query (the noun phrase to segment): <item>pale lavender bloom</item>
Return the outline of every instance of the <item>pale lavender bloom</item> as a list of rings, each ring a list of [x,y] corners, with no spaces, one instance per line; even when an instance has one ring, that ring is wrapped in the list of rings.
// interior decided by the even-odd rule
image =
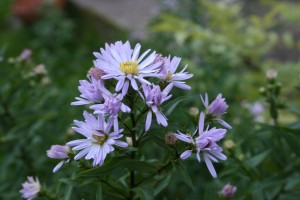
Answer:
[[[54,167],[53,172],[54,173],[55,173],[61,168],[64,163],[68,163],[69,161],[68,157],[69,159],[68,153],[70,152],[70,148],[68,146],[58,145],[52,145],[50,149],[47,151],[47,155],[49,158],[58,159],[62,159],[62,161],[61,161]]]
[[[109,115],[109,121],[113,121],[114,125],[114,129],[117,133],[118,131],[118,116],[119,112],[129,113],[131,110],[128,106],[121,102],[123,98],[123,95],[121,94],[113,94],[109,91],[103,87],[101,90],[102,91],[102,95],[104,99],[104,102],[101,104],[96,104],[91,106],[90,108],[95,110],[93,114]]]
[[[262,122],[264,121],[263,116],[264,109],[263,105],[260,102],[248,103],[247,102],[242,104],[244,107],[248,109],[248,110],[254,118],[255,121],[258,122]]]
[[[102,88],[104,87],[104,83],[101,79],[99,80],[94,79],[96,78],[91,77],[90,82],[86,80],[79,80],[80,86],[78,86],[78,89],[81,93],[80,97],[77,97],[75,98],[77,101],[71,103],[71,105],[83,105],[101,102],[103,99],[101,89]]]
[[[95,167],[98,165],[102,166],[106,157],[110,152],[114,151],[113,145],[119,146],[124,148],[128,147],[128,143],[118,140],[124,135],[120,134],[123,130],[119,130],[119,132],[115,132],[111,133],[110,131],[113,123],[106,123],[105,119],[103,115],[99,115],[96,119],[94,115],[92,115],[85,111],[84,114],[85,122],[74,120],[76,127],[72,127],[73,130],[77,132],[86,137],[85,139],[80,139],[68,142],[67,145],[70,146],[75,146],[71,149],[75,151],[80,150],[80,151],[74,158],[74,160],[78,160],[85,156],[85,159],[88,160],[93,159],[93,166]]]
[[[201,161],[200,157],[200,153],[202,153],[204,158],[204,160],[207,166],[209,171],[214,178],[218,177],[217,176],[216,172],[212,164],[212,160],[214,162],[218,162],[217,158],[218,159],[223,160],[227,160],[226,156],[222,153],[222,148],[218,146],[216,142],[217,142],[222,139],[223,139],[226,133],[226,129],[218,129],[216,128],[208,129],[204,131],[204,122],[205,116],[203,112],[200,113],[199,121],[198,134],[200,135],[195,138],[196,137],[194,137],[197,131],[191,135],[183,134],[178,131],[179,134],[176,134],[176,137],[180,140],[184,142],[192,144],[192,145],[194,149],[189,149],[183,152],[180,156],[181,159],[186,159],[192,154],[193,150],[197,151],[196,155],[199,162]]]
[[[21,53],[18,58],[19,61],[26,60],[31,56],[32,52],[30,49],[24,49]]]
[[[209,103],[208,96],[209,95],[205,94],[205,98],[204,100],[200,94],[200,96],[203,103],[206,108],[206,114],[212,116],[214,121],[215,121],[220,124],[226,128],[231,129],[232,127],[227,123],[223,120],[219,118],[222,115],[226,113],[228,106],[226,102],[225,103],[225,98],[222,98],[222,94],[219,94],[214,101],[210,104]]]
[[[134,49],[130,48],[130,44],[128,41],[123,44],[120,40],[114,44],[109,45],[107,44],[105,45],[105,49],[101,48],[100,52],[94,52],[95,57],[98,58],[94,62],[94,66],[100,69],[106,73],[106,75],[102,76],[102,79],[116,79],[118,82],[115,89],[118,93],[121,89],[124,97],[126,95],[130,84],[134,90],[138,90],[139,87],[136,81],[137,80],[141,83],[146,84],[150,84],[150,82],[143,78],[148,77],[156,77],[157,75],[158,67],[162,64],[159,62],[153,63],[156,57],[156,53],[154,52],[147,57],[145,56],[149,53],[150,49],[145,52],[140,56],[139,56],[141,45],[137,43]]]
[[[37,197],[39,192],[41,191],[41,186],[37,177],[35,180],[33,177],[29,176],[28,178],[27,176],[27,181],[25,181],[22,185],[23,188],[20,191],[21,194],[24,199],[31,200]]]
[[[168,82],[173,83],[174,86],[185,90],[190,90],[191,88],[191,87],[187,85],[184,81],[192,77],[193,75],[186,72],[185,71],[187,67],[186,65],[180,72],[176,73],[176,71],[178,67],[181,60],[181,58],[177,57],[173,57],[172,61],[170,56],[165,58],[164,59],[163,66],[161,71],[160,72],[160,76],[158,77]]]
[[[171,82],[162,92],[159,86],[153,85],[151,86],[143,84],[142,86],[144,94],[144,97],[142,94],[141,96],[147,105],[149,106],[150,110],[149,110],[146,118],[145,131],[148,131],[151,125],[152,119],[152,113],[156,114],[157,123],[163,125],[165,128],[168,124],[167,119],[163,113],[159,110],[159,106],[164,102],[171,98],[173,96],[168,94],[174,85]]]
[[[228,199],[232,197],[233,197],[237,190],[237,187],[234,186],[229,183],[227,183],[222,189],[219,193],[221,197]]]

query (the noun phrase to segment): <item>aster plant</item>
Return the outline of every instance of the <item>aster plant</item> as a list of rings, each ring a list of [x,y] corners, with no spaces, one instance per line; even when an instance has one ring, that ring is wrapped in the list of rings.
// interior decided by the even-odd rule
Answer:
[[[83,114],[84,120],[74,120],[73,131],[80,134],[74,134],[74,139],[66,142],[66,145],[55,145],[47,152],[48,157],[62,160],[52,171],[58,173],[67,165],[77,166],[79,170],[75,171],[75,179],[81,180],[85,178],[90,180],[85,183],[96,182],[98,189],[95,196],[110,195],[122,199],[153,199],[167,184],[163,187],[159,184],[174,172],[173,168],[181,175],[185,176],[184,181],[193,188],[182,161],[194,155],[199,161],[203,158],[212,177],[217,178],[217,173],[212,163],[227,159],[218,143],[232,126],[219,118],[226,113],[228,106],[221,94],[209,105],[207,95],[202,100],[205,106],[205,110],[196,116],[199,120],[198,126],[192,128],[194,129],[192,134],[185,129],[176,131],[175,126],[169,123],[170,116],[179,102],[171,92],[178,90],[188,90],[192,88],[185,82],[194,75],[186,72],[187,66],[181,67],[181,58],[168,56],[166,57],[151,50],[141,51],[141,44],[136,44],[133,49],[128,41],[124,43],[119,41],[113,44],[107,44],[98,52],[94,52],[95,57],[94,66],[87,72],[87,80],[80,80],[78,89],[80,94],[71,105],[78,106],[84,105],[86,109]],[[150,150],[151,142],[166,150],[166,157],[148,158],[145,153]],[[83,194],[82,198],[94,198]],[[219,124],[225,128],[218,128]],[[99,189],[103,187],[108,190]]]

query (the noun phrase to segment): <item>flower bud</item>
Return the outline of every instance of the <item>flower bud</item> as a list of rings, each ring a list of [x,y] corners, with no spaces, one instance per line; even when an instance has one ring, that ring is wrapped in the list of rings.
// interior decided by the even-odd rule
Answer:
[[[52,145],[50,149],[47,151],[47,155],[49,158],[60,159],[64,159],[68,158],[68,154],[70,150],[71,149],[67,146],[59,145]]]
[[[226,199],[228,199],[234,196],[235,192],[236,194],[237,187],[234,186],[229,183],[227,183],[222,189],[219,193],[220,196]]]
[[[177,139],[174,133],[172,132],[168,132],[165,136],[165,140],[166,144],[173,145],[175,144]]]
[[[266,77],[269,79],[273,79],[277,78],[277,71],[273,69],[270,69],[266,71]]]
[[[196,107],[191,107],[189,110],[189,114],[194,117],[197,117],[199,114],[199,109]]]
[[[125,137],[126,141],[129,147],[130,145],[132,148],[133,144],[132,139],[131,137]]]
[[[103,75],[105,75],[105,74],[101,69],[94,67],[90,68],[90,70],[88,71],[88,75],[89,75],[93,78],[97,80],[100,80]]]
[[[235,146],[235,145],[234,141],[229,139],[229,140],[224,141],[224,146],[225,148],[230,150],[234,148]]]

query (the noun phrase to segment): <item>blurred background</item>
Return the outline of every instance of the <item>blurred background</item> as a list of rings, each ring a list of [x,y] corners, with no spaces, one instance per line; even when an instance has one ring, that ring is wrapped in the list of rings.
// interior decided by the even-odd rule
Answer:
[[[175,123],[189,129],[188,123],[195,120],[193,108],[203,108],[199,95],[207,92],[211,101],[219,93],[223,94],[229,105],[229,110],[224,119],[234,127],[229,131],[222,146],[228,157],[227,161],[215,165],[218,173],[218,179],[213,180],[208,172],[204,163],[199,164],[194,158],[185,161],[194,189],[184,184],[181,178],[174,176],[169,178],[173,180],[159,192],[157,199],[215,199],[220,198],[218,193],[227,182],[238,187],[233,199],[300,199],[300,103],[299,99],[300,75],[300,2],[296,0],[124,0],[0,0],[0,199],[21,199],[19,191],[27,175],[38,176],[41,182],[50,185],[58,182],[65,187],[64,192],[69,199],[81,199],[76,194],[81,194],[86,188],[77,188],[63,178],[74,176],[73,169],[64,168],[56,174],[51,174],[56,162],[47,158],[46,152],[52,144],[63,144],[73,138],[73,132],[70,127],[74,119],[81,119],[83,108],[71,107],[70,104],[79,93],[77,89],[79,79],[86,79],[86,73],[93,65],[93,52],[98,50],[106,43],[129,40],[132,46],[139,41],[144,51],[150,48],[165,55],[182,57],[181,68],[188,63],[188,71],[195,75],[189,82],[193,89],[187,94],[177,90],[175,96],[188,96],[169,117],[170,124]],[[164,149],[154,145],[156,149],[148,153],[154,155],[163,153]],[[108,199],[119,199],[112,194],[102,189]],[[274,87],[276,91],[271,98],[267,95]],[[176,131],[170,126],[164,131]]]

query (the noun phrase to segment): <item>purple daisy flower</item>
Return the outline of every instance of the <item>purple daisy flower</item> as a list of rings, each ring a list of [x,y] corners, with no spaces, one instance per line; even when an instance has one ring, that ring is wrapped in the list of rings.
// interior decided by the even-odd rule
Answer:
[[[124,112],[125,113],[129,113],[131,110],[128,106],[121,102],[123,98],[123,95],[121,94],[113,94],[109,91],[103,87],[101,90],[102,91],[102,95],[104,99],[104,103],[100,104],[96,104],[91,106],[90,108],[95,110],[93,114],[109,115],[109,121],[113,121],[114,127],[115,132],[118,132],[118,115],[120,111]]]
[[[74,120],[74,122],[78,127],[72,127],[73,130],[77,132],[86,137],[86,139],[80,139],[68,142],[67,145],[70,146],[74,146],[71,150],[81,150],[74,158],[74,160],[78,160],[85,156],[85,160],[93,159],[93,166],[95,167],[98,165],[102,166],[106,157],[108,153],[114,151],[113,145],[119,146],[124,148],[128,147],[128,144],[119,140],[118,139],[124,135],[120,134],[123,130],[119,130],[119,132],[110,133],[111,128],[113,123],[106,123],[103,115],[99,115],[97,119],[91,114],[85,111],[84,114],[85,122]]]
[[[216,172],[212,164],[212,160],[214,162],[218,162],[217,158],[218,159],[223,160],[227,160],[226,156],[222,153],[222,148],[218,146],[216,142],[217,142],[222,139],[223,139],[226,133],[226,129],[221,129],[213,128],[209,130],[208,129],[204,131],[204,122],[205,116],[203,112],[200,113],[198,132],[199,136],[198,135],[195,139],[194,137],[197,131],[192,134],[194,135],[189,135],[181,133],[178,131],[179,134],[175,134],[178,139],[184,142],[192,144],[193,148],[195,149],[189,149],[183,152],[180,156],[182,160],[186,159],[192,154],[193,150],[197,152],[196,155],[199,162],[201,161],[200,157],[200,153],[202,153],[204,158],[204,160],[207,166],[209,171],[214,178],[218,177],[217,176]]]
[[[186,72],[185,71],[187,67],[186,65],[180,72],[176,73],[175,73],[178,67],[181,60],[181,58],[177,57],[173,57],[172,61],[170,56],[165,58],[164,58],[162,70],[160,72],[160,78],[168,82],[173,83],[174,86],[185,90],[190,90],[191,88],[191,87],[187,85],[184,81],[192,77],[193,75]]]
[[[162,125],[166,127],[168,125],[167,120],[167,119],[163,113],[159,110],[159,106],[164,102],[171,98],[173,96],[168,94],[174,85],[171,82],[162,92],[159,86],[153,85],[151,86],[143,84],[142,86],[144,94],[144,95],[145,96],[141,95],[146,104],[151,108],[148,113],[146,119],[146,121],[145,130],[148,131],[151,125],[152,119],[152,113],[156,114],[157,123]]]
[[[214,101],[210,104],[209,103],[208,96],[209,95],[205,94],[205,98],[204,100],[200,94],[200,96],[203,103],[206,108],[206,114],[212,116],[214,121],[215,121],[220,124],[224,127],[228,129],[232,129],[232,127],[227,123],[223,120],[219,118],[222,115],[226,113],[228,106],[226,102],[225,103],[225,98],[222,98],[222,94],[219,94]]]
[[[100,52],[94,52],[95,57],[98,58],[94,62],[95,67],[99,68],[107,74],[103,76],[102,75],[102,79],[108,79],[115,78],[118,82],[115,89],[118,93],[121,89],[124,97],[128,92],[129,82],[134,90],[138,90],[138,85],[136,81],[137,80],[142,83],[147,84],[151,83],[143,78],[148,77],[156,77],[157,75],[158,68],[162,63],[158,62],[153,63],[156,57],[155,51],[146,58],[145,58],[150,50],[148,50],[139,56],[141,45],[137,43],[134,49],[130,48],[130,44],[128,41],[123,44],[120,40],[114,44],[109,45],[107,44],[105,45],[105,49],[101,48]]]
[[[101,88],[105,87],[104,86],[104,82],[101,79],[97,80],[95,78],[91,77],[90,82],[86,80],[79,80],[80,86],[78,86],[78,89],[81,93],[80,97],[77,97],[75,98],[77,101],[71,103],[71,105],[83,105],[95,103],[100,102],[103,98],[101,92]]]
[[[49,158],[58,159],[62,159],[62,161],[61,161],[54,167],[53,172],[54,173],[55,173],[61,168],[64,163],[68,163],[69,161],[68,157],[69,159],[68,153],[70,152],[70,148],[68,146],[58,145],[52,145],[50,149],[47,151],[47,155]]]
[[[39,192],[41,191],[41,186],[37,177],[35,180],[33,177],[29,176],[28,178],[27,176],[27,181],[25,181],[22,185],[23,188],[20,191],[20,192],[22,195],[22,197],[28,200],[31,200],[37,197]]]

